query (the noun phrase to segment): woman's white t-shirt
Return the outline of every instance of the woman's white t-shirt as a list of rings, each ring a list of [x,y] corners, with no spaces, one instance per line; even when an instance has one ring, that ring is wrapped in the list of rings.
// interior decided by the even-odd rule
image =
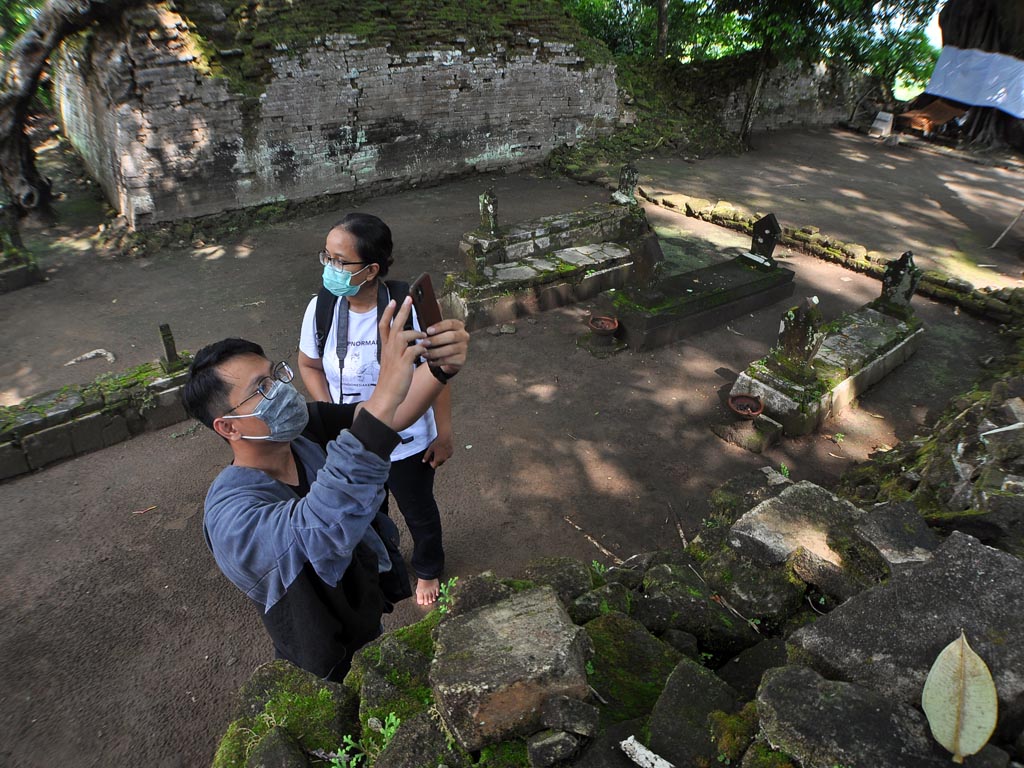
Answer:
[[[363,314],[348,310],[348,342],[344,368],[340,367],[337,346],[338,311],[341,305],[340,299],[334,306],[334,317],[327,337],[322,363],[333,402],[349,403],[367,400],[373,392],[379,376],[380,367],[377,354],[377,311],[375,306]],[[400,433],[402,440],[390,456],[393,461],[403,459],[425,450],[438,434],[432,408],[406,430]],[[309,358],[319,358],[315,337],[315,317],[317,300],[315,296],[307,307],[301,328],[300,349]],[[413,326],[419,330],[418,317],[413,313]],[[339,383],[339,370],[344,374]]]

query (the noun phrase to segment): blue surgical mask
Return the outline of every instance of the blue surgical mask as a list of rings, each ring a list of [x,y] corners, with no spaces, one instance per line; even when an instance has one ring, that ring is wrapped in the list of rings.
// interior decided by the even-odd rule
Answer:
[[[270,431],[269,436],[248,436],[242,435],[243,439],[258,440],[267,440],[277,442],[290,442],[299,436],[306,427],[308,420],[308,412],[304,398],[292,385],[281,381],[275,381],[271,389],[272,397],[263,399],[251,414],[226,415],[225,419],[257,417],[266,424]]]
[[[354,272],[349,272],[343,269],[339,270],[328,264],[324,266],[323,273],[323,285],[329,292],[338,297],[346,297],[353,296],[358,293],[363,284],[351,285],[351,277],[366,269],[369,265],[364,266],[363,268]]]

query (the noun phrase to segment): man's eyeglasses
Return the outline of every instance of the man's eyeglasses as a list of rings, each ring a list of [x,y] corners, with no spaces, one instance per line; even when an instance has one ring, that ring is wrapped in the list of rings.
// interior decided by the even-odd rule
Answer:
[[[276,364],[273,368],[270,376],[262,377],[257,384],[256,390],[245,398],[239,403],[224,414],[225,416],[240,407],[249,400],[258,395],[262,395],[266,399],[273,399],[273,389],[276,382],[281,382],[286,383],[291,382],[294,376],[293,371],[287,363],[283,361]]]
[[[325,266],[330,266],[336,269],[340,270],[345,266],[355,265],[356,266],[364,264],[366,262],[358,261],[345,261],[333,258],[328,251],[326,249],[319,251],[318,256],[320,263]]]

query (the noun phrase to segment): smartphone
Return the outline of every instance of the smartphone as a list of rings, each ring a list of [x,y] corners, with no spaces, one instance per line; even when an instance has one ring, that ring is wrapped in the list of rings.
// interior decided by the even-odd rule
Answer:
[[[441,310],[436,298],[429,273],[422,273],[410,287],[410,294],[417,314],[420,327],[425,331],[429,327],[438,323],[442,320]]]

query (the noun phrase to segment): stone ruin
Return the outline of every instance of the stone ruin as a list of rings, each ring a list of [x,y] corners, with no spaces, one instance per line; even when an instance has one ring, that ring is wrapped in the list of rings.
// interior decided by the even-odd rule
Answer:
[[[520,15],[514,35],[471,43],[452,20],[430,17],[453,9],[422,10],[396,32],[394,18],[401,7],[378,19],[372,7],[343,8],[317,0],[222,9],[220,4],[184,2],[128,10],[121,25],[100,25],[87,32],[87,44],[65,44],[53,64],[54,90],[63,130],[110,201],[133,227],[255,206],[354,191],[375,192],[433,182],[468,172],[516,168],[544,160],[554,148],[611,131],[618,118],[618,95],[613,65],[584,57],[575,44],[586,36],[564,15],[536,3],[501,8]],[[353,31],[372,31],[376,43]]]
[[[1024,610],[1024,561],[957,531],[943,541],[918,516],[895,504],[863,509],[809,482],[793,483],[767,467],[730,481],[711,494],[711,525],[687,548],[641,554],[606,569],[560,557],[528,566],[521,580],[485,574],[458,580],[445,607],[418,623],[387,634],[359,652],[343,685],[325,684],[279,661],[260,667],[242,691],[235,721],[220,745],[214,766],[306,766],[307,752],[325,758],[336,755],[346,733],[358,739],[375,768],[406,768],[411,765],[635,768],[625,751],[657,757],[675,766],[739,765],[749,768],[883,765],[898,768],[941,768],[950,757],[931,736],[920,707],[921,687],[936,655],[963,630],[992,672],[999,698],[999,725],[989,744],[967,764],[1003,768],[1024,753],[1024,643],[1014,642]],[[333,706],[323,729],[290,720],[269,729],[258,719],[267,701],[284,691],[296,696],[326,695]],[[400,720],[392,738],[383,744],[382,725],[390,718]]]
[[[910,307],[910,299],[921,276],[909,251],[887,266],[880,298],[825,325],[815,297],[783,314],[777,343],[764,358],[754,362],[738,377],[729,395],[753,395],[762,399],[765,415],[779,424],[786,435],[797,436],[814,432],[827,418],[837,416],[861,394],[907,360],[918,348],[924,330]]]

